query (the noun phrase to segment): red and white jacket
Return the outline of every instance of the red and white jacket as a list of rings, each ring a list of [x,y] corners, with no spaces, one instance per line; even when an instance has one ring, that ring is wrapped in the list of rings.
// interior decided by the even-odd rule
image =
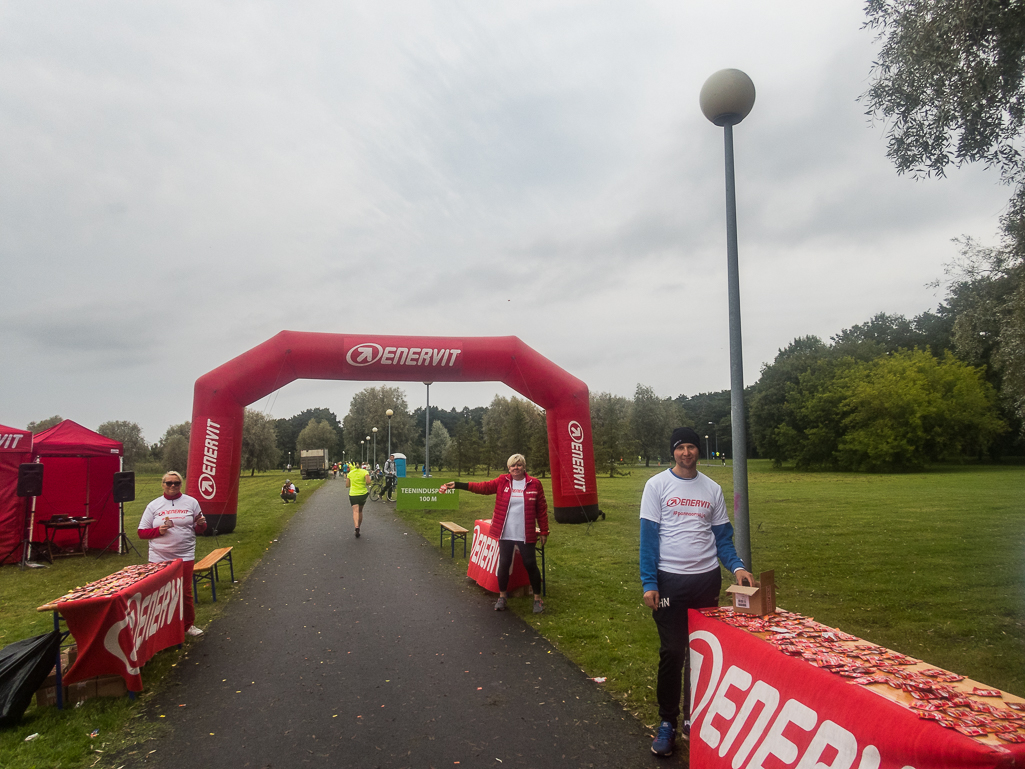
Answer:
[[[549,533],[548,520],[548,509],[543,487],[540,481],[532,476],[525,475],[524,504],[525,542],[536,543],[538,535],[536,529],[540,528],[540,534],[547,537]],[[496,494],[496,500],[491,525],[491,536],[500,539],[512,491],[512,475],[504,474],[490,481],[469,483],[456,482],[456,488],[464,489],[476,494],[487,495]]]

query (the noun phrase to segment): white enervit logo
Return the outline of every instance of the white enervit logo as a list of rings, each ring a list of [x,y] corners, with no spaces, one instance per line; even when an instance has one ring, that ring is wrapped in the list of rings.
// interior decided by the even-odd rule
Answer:
[[[375,343],[357,343],[346,353],[346,361],[353,366],[361,367],[379,363],[386,366],[415,366],[454,367],[462,350],[453,348],[385,347]]]
[[[0,449],[12,449],[16,448],[21,439],[24,437],[24,434],[0,434]]]
[[[142,644],[151,636],[171,621],[177,612],[179,618],[183,616],[183,580],[179,578],[165,583],[160,589],[144,597],[138,592],[129,599],[124,619],[115,623],[108,629],[103,642],[106,650],[124,664],[129,674],[137,676],[141,669],[137,666],[138,652]],[[127,625],[132,643],[127,655],[119,639],[120,633]]]
[[[698,630],[690,634],[691,702],[698,704],[693,709],[691,739],[699,739],[722,758],[733,752],[731,767],[763,767],[770,756],[774,758],[770,765],[794,766],[807,769],[829,765],[832,769],[852,769],[860,753],[857,769],[879,769],[881,757],[879,749],[869,743],[860,751],[856,735],[828,719],[819,722],[819,713],[796,699],[787,699],[780,708],[781,692],[763,680],[755,680],[751,673],[735,665],[730,666],[723,675],[724,655],[720,641],[713,633]],[[783,733],[789,728],[792,736],[800,730],[814,733],[804,751]],[[748,693],[742,703],[735,702],[730,695],[730,689]],[[709,659],[696,647],[707,646]],[[701,681],[706,678],[707,684],[702,692]],[[737,748],[736,741],[742,736],[743,740]],[[727,726],[725,736],[719,731]]]
[[[582,441],[584,436],[584,431],[581,425],[578,421],[574,420],[568,424],[568,432],[571,442],[571,457],[573,484],[574,488],[581,492],[587,492],[584,465],[584,458]]]
[[[346,356],[346,360],[350,365],[357,366],[364,366],[369,365],[375,362],[381,357],[383,350],[381,346],[375,343],[361,343],[350,349]]]
[[[211,419],[207,419],[207,428],[202,461],[202,473],[198,481],[198,491],[203,498],[209,500],[216,495],[216,484],[214,479],[216,469],[220,432],[221,425],[212,421]]]

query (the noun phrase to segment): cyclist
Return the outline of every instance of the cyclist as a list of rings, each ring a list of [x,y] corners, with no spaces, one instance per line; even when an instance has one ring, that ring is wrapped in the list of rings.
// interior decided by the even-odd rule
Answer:
[[[397,476],[397,472],[394,454],[390,454],[388,459],[384,464],[385,482],[384,495],[386,499],[392,499],[394,496],[395,485]]]

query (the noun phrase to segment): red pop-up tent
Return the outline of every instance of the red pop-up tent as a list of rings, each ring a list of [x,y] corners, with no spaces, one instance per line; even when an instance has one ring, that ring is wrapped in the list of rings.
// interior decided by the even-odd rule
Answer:
[[[70,420],[65,420],[59,424],[34,436],[32,452],[44,465],[43,494],[37,498],[33,518],[33,541],[44,541],[46,529],[37,522],[59,515],[88,517],[96,520],[87,530],[88,548],[119,551],[120,511],[113,497],[114,474],[120,470],[124,444],[92,431]],[[73,529],[56,532],[55,542],[63,547],[77,545],[78,535]]]
[[[0,560],[0,564],[19,562],[22,557],[22,549],[17,546],[22,541],[26,525],[26,499],[17,496],[17,484],[20,464],[31,462],[33,437],[31,432],[0,425]]]

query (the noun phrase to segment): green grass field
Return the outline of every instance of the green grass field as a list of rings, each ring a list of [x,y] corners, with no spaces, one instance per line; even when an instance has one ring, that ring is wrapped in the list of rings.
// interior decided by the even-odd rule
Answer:
[[[797,472],[754,461],[749,469],[754,570],[775,569],[779,604],[860,636],[1016,694],[1025,694],[1025,468],[979,466],[945,467],[917,475],[866,475]],[[548,550],[548,597],[546,614],[532,615],[528,598],[512,599],[511,607],[591,676],[606,676],[606,688],[646,724],[653,725],[657,639],[650,613],[642,606],[637,563],[638,504],[645,479],[659,469],[638,467],[628,477],[598,478],[600,503],[608,518],[589,527],[553,524]],[[124,699],[91,701],[73,710],[31,709],[20,726],[0,732],[0,767],[106,767],[112,751],[146,750],[138,744],[152,732],[138,716],[141,704]],[[50,629],[53,616],[34,609],[70,588],[109,573],[136,559],[110,555],[97,559],[63,559],[48,570],[0,569],[0,645]],[[236,578],[243,578],[299,508],[279,501],[280,473],[241,478],[238,529],[218,542],[200,537],[198,557],[216,546],[234,545]],[[475,518],[489,517],[494,500],[461,492],[459,512],[402,514],[434,547],[438,547],[438,520],[451,519],[471,529]],[[171,649],[153,658],[143,673],[149,695],[183,653]],[[131,536],[145,503],[159,494],[159,477],[139,478],[138,501],[125,514]],[[215,618],[234,591],[221,579],[218,604],[211,604],[208,589],[201,590],[197,622],[203,626]],[[731,469],[715,465],[701,468],[732,497]],[[458,555],[450,564],[451,579],[465,580],[466,561]],[[303,483],[302,501],[319,484]],[[25,744],[24,737],[36,731],[41,737]],[[99,727],[99,738],[87,736]]]
[[[888,647],[1019,695],[1025,695],[1025,473],[1021,467],[946,467],[916,475],[867,475],[843,473],[800,473],[757,461],[750,464],[749,484],[754,570],[775,570],[779,605]],[[638,508],[644,481],[660,469],[639,467],[627,477],[598,478],[600,505],[608,518],[590,526],[553,524],[548,549],[548,597],[546,614],[533,616],[528,598],[511,600],[512,607],[592,677],[606,676],[608,689],[647,725],[656,724],[654,690],[658,639],[650,614],[642,605],[638,571]],[[471,530],[474,519],[490,517],[494,499],[460,492],[460,510],[450,518]],[[428,540],[438,546],[438,515],[405,514]],[[700,469],[723,486],[727,500],[732,499],[732,468],[712,465]],[[457,557],[452,572],[465,574],[466,562]]]

